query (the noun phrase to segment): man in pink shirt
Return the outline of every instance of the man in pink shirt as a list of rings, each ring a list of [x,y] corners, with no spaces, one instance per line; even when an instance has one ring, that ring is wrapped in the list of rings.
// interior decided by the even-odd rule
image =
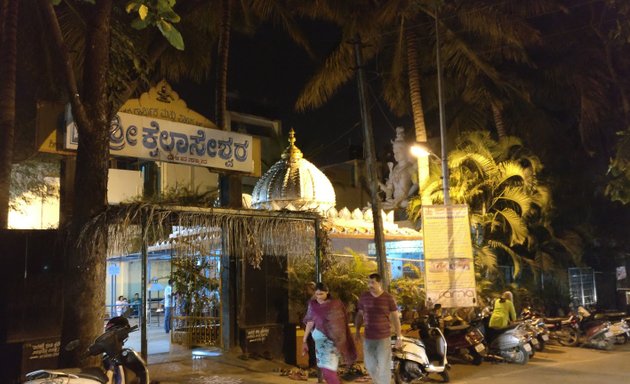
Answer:
[[[365,366],[374,384],[389,384],[391,380],[391,335],[395,332],[397,339],[396,347],[402,347],[402,341],[401,328],[397,305],[393,296],[383,290],[381,282],[381,275],[374,273],[369,276],[368,285],[368,292],[363,293],[359,299],[355,321],[357,343],[361,341],[360,329],[365,323],[365,329],[363,343],[363,352]]]

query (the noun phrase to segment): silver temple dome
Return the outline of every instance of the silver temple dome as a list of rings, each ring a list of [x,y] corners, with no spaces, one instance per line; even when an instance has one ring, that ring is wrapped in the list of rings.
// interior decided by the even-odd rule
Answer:
[[[289,134],[289,145],[282,154],[282,158],[277,162],[259,179],[254,188],[252,195],[251,206],[256,209],[279,210],[283,209],[308,211],[313,210],[324,213],[335,206],[336,196],[332,185],[328,178],[315,166],[304,158],[301,151],[295,145],[295,134],[292,128]]]

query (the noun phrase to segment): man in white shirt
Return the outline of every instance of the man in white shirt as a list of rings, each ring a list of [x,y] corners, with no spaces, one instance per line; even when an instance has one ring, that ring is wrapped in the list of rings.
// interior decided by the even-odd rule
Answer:
[[[170,278],[167,285],[164,290],[164,324],[165,332],[168,333],[170,332],[171,324],[171,314],[173,306],[172,287],[172,281]]]

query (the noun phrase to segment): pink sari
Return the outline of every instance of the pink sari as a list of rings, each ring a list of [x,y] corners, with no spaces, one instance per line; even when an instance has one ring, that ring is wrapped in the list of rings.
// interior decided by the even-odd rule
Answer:
[[[310,321],[314,321],[314,328],[321,332],[331,341],[338,352],[343,358],[345,363],[349,365],[353,364],[357,358],[356,348],[349,328],[345,308],[342,302],[336,299],[330,299],[321,304],[314,300],[309,301],[309,305],[307,313],[304,319],[304,324]],[[325,353],[336,353],[336,351],[321,351]],[[324,344],[319,344],[321,348]]]

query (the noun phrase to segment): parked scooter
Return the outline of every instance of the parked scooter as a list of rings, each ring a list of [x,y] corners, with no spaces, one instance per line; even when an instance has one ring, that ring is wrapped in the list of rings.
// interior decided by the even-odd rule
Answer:
[[[485,324],[486,334],[485,336],[488,347],[488,358],[495,360],[509,362],[509,363],[526,364],[533,352],[530,342],[532,337],[525,331],[518,329],[518,324],[514,324],[502,329],[492,329],[487,325],[488,318],[484,320]]]
[[[85,353],[85,357],[103,355],[103,366],[84,369],[74,368],[59,370],[38,370],[26,374],[26,384],[66,383],[71,384],[92,384],[96,383],[103,384],[149,384],[149,374],[146,362],[137,352],[122,346],[131,332],[137,330],[137,326],[130,327],[128,320],[123,317],[113,317],[107,324],[104,333],[97,338]]]
[[[406,336],[402,336],[402,348],[396,348],[396,338],[392,339],[392,368],[395,384],[401,384],[408,383],[426,377],[430,374],[434,373],[439,374],[444,382],[449,382],[449,376],[448,369],[450,369],[447,358],[447,344],[444,336],[439,328],[430,326],[426,320],[419,323],[421,340]]]

